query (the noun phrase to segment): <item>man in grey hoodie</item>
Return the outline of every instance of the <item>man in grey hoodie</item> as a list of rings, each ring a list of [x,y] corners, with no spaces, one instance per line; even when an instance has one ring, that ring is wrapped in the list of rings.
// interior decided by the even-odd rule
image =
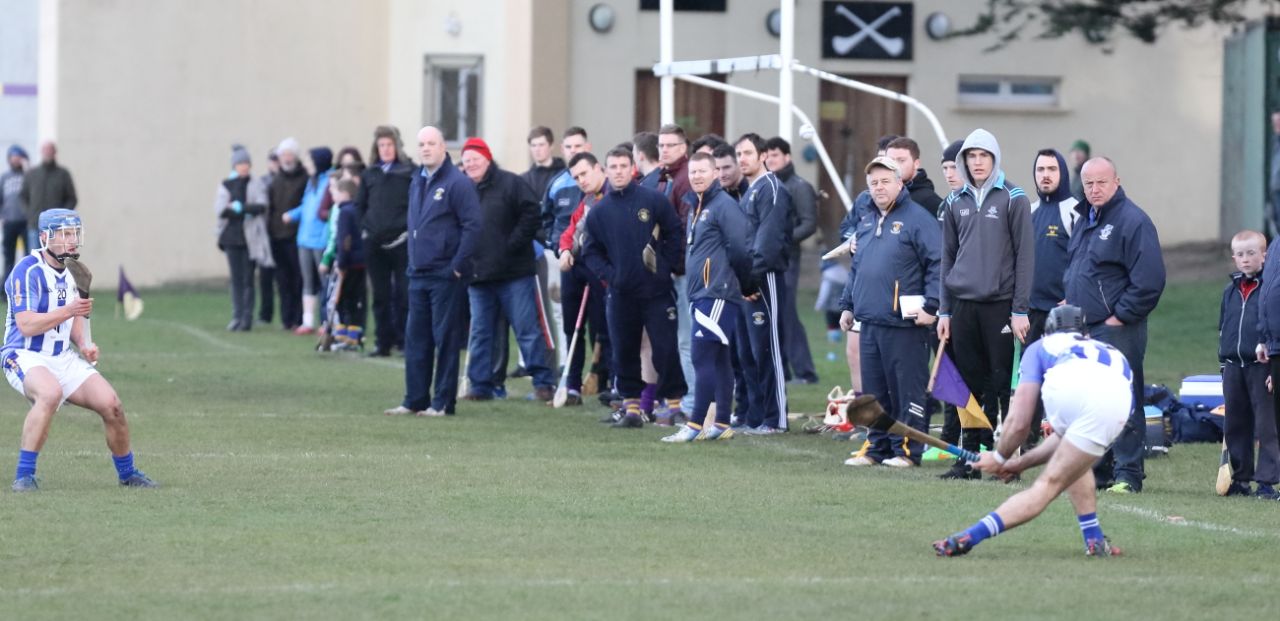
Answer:
[[[994,136],[984,129],[976,129],[966,138],[957,161],[965,186],[948,197],[943,216],[942,288],[938,324],[938,337],[949,346],[949,353],[970,391],[980,396],[990,386],[996,391],[998,403],[988,402],[983,406],[992,430],[997,426],[998,410],[1007,410],[1013,357],[1013,337],[1024,342],[1029,330],[1028,312],[1034,272],[1035,245],[1028,197],[1023,190],[1007,182],[1001,167],[1000,148]],[[962,446],[977,451],[980,444],[994,446],[991,429],[966,429],[962,439]],[[958,463],[943,478],[980,478],[967,464]]]

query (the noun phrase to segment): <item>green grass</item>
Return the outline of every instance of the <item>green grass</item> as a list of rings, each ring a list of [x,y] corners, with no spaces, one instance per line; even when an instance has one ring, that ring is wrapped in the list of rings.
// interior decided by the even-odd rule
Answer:
[[[1172,456],[1151,462],[1145,494],[1101,500],[1101,524],[1129,556],[1112,562],[1086,561],[1069,504],[1058,502],[1038,521],[984,544],[968,558],[934,559],[928,541],[973,523],[1016,489],[995,483],[949,484],[937,480],[938,465],[912,471],[856,470],[840,465],[851,444],[797,433],[704,446],[668,446],[657,441],[664,430],[614,431],[597,424],[598,406],[555,411],[518,401],[462,405],[453,419],[385,418],[380,411],[398,403],[403,388],[398,362],[313,353],[310,342],[272,329],[246,334],[223,333],[227,302],[222,292],[149,292],[145,317],[130,324],[99,311],[94,333],[104,352],[100,368],[119,390],[129,413],[139,465],[165,486],[155,491],[118,489],[96,416],[70,407],[59,414],[40,462],[43,491],[26,495],[0,493],[0,619],[88,618],[207,619],[518,618],[525,619],[794,618],[1258,618],[1275,613],[1274,551],[1280,544],[1276,504],[1214,497],[1216,446],[1175,446]],[[1148,367],[1153,381],[1174,382],[1179,374],[1215,370],[1213,339],[1218,284],[1172,286],[1152,323]],[[15,392],[0,398],[1,468],[12,467],[25,406]],[[829,346],[816,314],[809,329],[824,381],[847,384],[847,370],[823,358]],[[794,390],[793,410],[818,412],[829,384]]]

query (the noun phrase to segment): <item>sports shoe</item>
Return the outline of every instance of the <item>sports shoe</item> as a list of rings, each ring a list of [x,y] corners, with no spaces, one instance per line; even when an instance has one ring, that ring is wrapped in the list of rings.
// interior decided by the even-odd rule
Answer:
[[[664,408],[657,412],[655,412],[652,422],[658,426],[663,427],[669,427],[673,426],[673,419],[671,411]]]
[[[429,406],[426,410],[419,411],[414,414],[417,417],[442,417],[446,415],[444,411],[437,410]]]
[[[752,428],[748,428],[743,431],[744,434],[754,436],[765,436],[786,433],[782,430],[771,426],[767,424],[762,424],[758,427]]]
[[[939,476],[940,479],[947,480],[981,480],[981,472],[972,468],[969,464],[961,462],[957,462],[946,472]]]
[[[709,441],[728,440],[734,437],[736,432],[731,428],[722,428],[714,424],[704,428],[702,432],[697,438],[698,441]]]
[[[404,407],[405,406],[400,405],[390,409],[384,410],[384,415],[391,416],[397,416],[414,414],[414,411]]]
[[[877,462],[873,459],[865,455],[855,455],[845,460],[843,465],[856,467],[877,465]]]
[[[567,406],[579,406],[583,405],[582,398],[580,394],[572,391],[569,391],[566,396],[566,399],[564,405]]]
[[[960,533],[932,543],[932,547],[938,557],[948,557],[961,556],[967,554],[973,547],[970,536],[966,534]]]
[[[1280,499],[1280,493],[1271,485],[1263,483],[1259,483],[1254,494],[1255,497],[1266,500],[1276,500]]]
[[[123,487],[146,488],[156,488],[160,486],[149,478],[146,474],[139,470],[135,470],[131,475],[119,481],[119,484]]]
[[[613,410],[608,414],[600,419],[599,422],[605,424],[612,424],[618,422],[624,416],[625,412],[622,408],[618,408]]]
[[[541,386],[535,388],[535,390],[526,397],[527,400],[545,403],[552,401],[555,395],[555,389],[549,386]]]
[[[1224,496],[1253,496],[1253,490],[1248,482],[1233,481],[1228,488],[1228,489]]]
[[[522,366],[518,366],[508,374],[509,377],[514,378],[518,378],[529,377],[530,373],[527,368],[521,365]]]
[[[917,465],[907,457],[899,456],[895,456],[895,457],[882,461],[881,465],[894,468],[911,468]]]
[[[12,491],[17,492],[23,492],[38,491],[39,488],[37,478],[33,475],[27,475],[16,479],[15,479],[11,487]]]
[[[1095,539],[1086,541],[1086,557],[1100,558],[1117,557],[1122,556],[1122,550],[1117,546],[1112,545],[1107,537],[1104,536],[1101,540]]]
[[[612,428],[628,429],[641,428],[644,426],[644,422],[640,415],[633,414],[626,414],[612,424]]]
[[[1116,483],[1107,489],[1108,492],[1115,494],[1130,494],[1137,493],[1141,490],[1136,489],[1127,482],[1122,481]]]
[[[676,433],[661,438],[662,442],[673,443],[687,443],[692,442],[699,437],[701,430],[686,425],[681,427]]]
[[[293,330],[293,334],[301,336],[311,335],[315,333],[315,329],[311,327],[305,326],[298,326]]]
[[[469,401],[490,401],[494,399],[493,395],[476,393],[468,393],[460,397],[464,400]]]
[[[505,386],[496,386],[493,391],[494,398],[498,400],[504,400],[508,397],[508,393]]]

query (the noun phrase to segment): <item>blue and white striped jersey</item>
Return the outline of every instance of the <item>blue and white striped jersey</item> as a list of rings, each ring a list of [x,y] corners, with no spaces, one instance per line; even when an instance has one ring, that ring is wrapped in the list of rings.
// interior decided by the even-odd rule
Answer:
[[[5,323],[5,338],[0,357],[5,357],[17,350],[27,350],[55,356],[69,349],[72,321],[71,317],[44,334],[27,337],[23,336],[16,323],[15,317],[17,313],[28,311],[43,313],[68,305],[76,294],[74,278],[67,269],[58,270],[48,265],[39,251],[34,251],[29,255],[21,259],[6,279],[5,288],[8,299],[8,310]]]
[[[1120,351],[1105,343],[1072,333],[1056,333],[1042,338],[1028,347],[1024,353],[1020,368],[1020,383],[1043,383],[1045,375],[1048,370],[1057,366],[1079,361],[1091,362],[1106,368],[1127,381],[1132,381],[1132,370],[1129,363]]]

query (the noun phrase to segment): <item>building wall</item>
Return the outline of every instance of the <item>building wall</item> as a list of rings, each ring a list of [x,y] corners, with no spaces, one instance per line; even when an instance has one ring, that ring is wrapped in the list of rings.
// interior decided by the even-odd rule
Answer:
[[[1214,238],[1218,235],[1220,133],[1223,29],[1209,25],[1193,31],[1170,29],[1154,46],[1121,37],[1108,55],[1076,35],[1045,41],[1028,36],[1001,51],[984,53],[991,40],[977,37],[934,42],[923,32],[925,17],[934,11],[945,11],[959,27],[965,16],[986,3],[979,0],[920,0],[915,3],[914,61],[821,60],[821,1],[797,1],[796,57],[800,62],[838,74],[908,75],[909,94],[927,104],[939,118],[949,139],[959,139],[977,126],[991,130],[1001,142],[1005,169],[1012,181],[1030,189],[1033,153],[1046,146],[1064,151],[1077,137],[1090,141],[1095,153],[1108,155],[1117,162],[1122,183],[1131,197],[1152,214],[1165,244]],[[629,137],[633,125],[634,69],[651,67],[658,57],[658,12],[639,12],[637,1],[612,2],[619,16],[611,33],[597,34],[589,28],[586,15],[595,0],[573,0],[569,17],[571,83],[575,93],[594,92],[604,96],[575,96],[570,99],[569,119],[591,130],[595,145],[611,145]],[[727,13],[676,13],[675,58],[686,60],[776,53],[779,42],[764,30],[764,18],[775,2],[730,2]],[[956,88],[959,74],[1062,77],[1062,107],[1054,111],[966,110],[957,105]],[[727,133],[732,137],[750,129],[769,136],[777,132],[775,107],[731,95],[728,105]],[[908,132],[923,146],[922,161],[941,187],[940,148],[920,113],[908,114]],[[795,102],[817,119],[818,81],[798,74],[795,80]],[[776,94],[777,75],[766,71],[758,75],[733,75],[729,83]],[[815,180],[816,167],[802,164],[799,172]]]
[[[225,259],[215,246],[213,200],[216,184],[228,173],[231,142],[246,144],[254,158],[254,175],[265,172],[267,151],[285,136],[295,136],[305,149],[321,143],[336,149],[349,143],[367,154],[374,126],[386,120],[388,107],[387,1],[312,0],[304,4],[231,0],[204,2],[61,0],[57,21],[56,116],[47,126],[61,144],[59,158],[73,173],[87,230],[86,261],[110,280],[117,264],[124,266],[137,285],[226,275]]]
[[[37,0],[4,0],[3,18],[0,22],[0,150],[6,150],[10,144],[20,144],[31,156],[33,164],[39,157],[36,143],[37,101],[27,88],[37,83],[38,20],[39,9]]]

